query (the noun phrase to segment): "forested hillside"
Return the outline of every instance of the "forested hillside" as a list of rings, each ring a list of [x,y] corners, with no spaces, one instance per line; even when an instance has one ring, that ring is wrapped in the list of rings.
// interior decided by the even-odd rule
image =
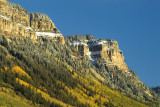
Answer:
[[[159,96],[160,94],[160,86],[156,86],[158,87],[154,87],[150,88],[153,89]]]
[[[8,104],[5,101],[1,100],[0,105],[13,105],[16,103],[15,100],[20,103],[18,99],[25,99],[21,103],[25,103],[25,105],[39,106],[42,105],[47,107],[50,106],[81,106],[79,107],[90,106],[132,106],[136,107],[141,106],[154,105],[158,104],[153,99],[149,101],[146,100],[131,94],[136,99],[132,100],[134,98],[132,97],[129,98],[124,95],[124,93],[120,93],[115,90],[111,90],[104,82],[104,78],[97,73],[95,67],[89,62],[79,55],[79,54],[74,48],[59,44],[55,43],[54,40],[48,39],[40,39],[37,41],[33,41],[28,38],[19,38],[9,39],[4,36],[1,36],[0,39],[0,84],[1,89],[0,94],[3,96],[3,94],[7,94],[11,102]],[[16,100],[11,97],[10,96],[16,96]],[[73,58],[73,53],[78,58]],[[10,91],[4,91],[8,89]],[[27,100],[29,100],[29,104]]]

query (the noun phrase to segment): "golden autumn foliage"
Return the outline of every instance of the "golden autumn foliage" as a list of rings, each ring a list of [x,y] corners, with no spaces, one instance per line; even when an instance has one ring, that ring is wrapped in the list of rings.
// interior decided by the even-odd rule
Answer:
[[[8,69],[9,68],[5,67],[2,69],[1,67],[1,71],[4,72],[8,70]]]
[[[109,88],[101,83],[93,77],[91,76],[86,75],[86,76],[79,75],[79,73],[78,72],[74,72],[72,76],[82,82],[77,84],[77,87],[73,88],[67,86],[61,81],[57,81],[57,85],[63,85],[68,92],[73,96],[77,97],[78,102],[82,103],[83,104],[87,104],[91,106],[92,107],[96,107],[100,106],[102,107],[107,105],[105,104],[111,103],[115,105],[113,106],[118,106],[123,107],[121,106],[128,107],[147,107],[147,106],[143,104],[129,98],[125,96],[114,90],[109,89]],[[44,92],[39,89],[38,89],[26,82],[18,78],[16,78],[16,82],[27,87],[31,87],[31,89],[38,93],[40,93],[44,99],[45,99],[48,101],[53,102],[57,104],[59,104],[64,107],[70,106],[65,103],[55,98],[50,97],[50,95]],[[20,75],[26,76],[29,78],[31,78],[28,74],[19,67],[18,66],[14,66],[11,70],[12,72],[17,73]],[[41,88],[46,91],[48,90],[44,87]],[[3,70],[7,70],[7,67],[4,67]],[[94,92],[94,94],[89,93],[91,92]]]
[[[4,67],[4,70],[7,71],[9,69],[6,67]]]
[[[107,105],[105,104],[111,103],[115,105],[113,106],[122,107],[147,107],[147,106],[143,104],[129,98],[125,96],[114,90],[109,89],[108,87],[102,84],[97,80],[96,80],[92,77],[87,76],[85,77],[80,76],[76,73],[74,73],[73,76],[75,78],[79,78],[79,81],[81,81],[81,83],[85,85],[86,88],[79,84],[77,84],[77,87],[73,89],[66,86],[61,82],[56,83],[59,84],[64,85],[66,90],[68,90],[68,92],[72,94],[72,95],[77,97],[79,102],[84,104],[88,104],[92,107],[96,107],[100,106],[102,107]],[[88,92],[88,89],[96,93],[93,95],[89,95],[91,94],[89,90]]]
[[[77,73],[75,73],[72,75],[74,79],[75,78],[78,76]]]
[[[38,106],[36,107],[40,106],[36,104],[35,105],[30,101],[15,94],[17,93],[13,92],[15,91],[9,88],[4,87],[0,87],[0,107],[34,107]]]
[[[104,107],[112,105],[112,104],[117,107],[146,107],[146,105],[131,99],[122,94],[121,95],[118,91],[112,90],[106,86],[107,85],[101,83],[101,82],[106,82],[104,78],[93,69],[92,68],[84,69],[77,69],[73,67],[65,62],[61,61],[58,57],[53,57],[53,58],[56,63],[56,64],[51,65],[48,63],[46,64],[44,63],[40,65],[38,65],[38,61],[35,65],[31,64],[29,64],[34,66],[30,67],[25,66],[30,72],[32,76],[32,80],[29,80],[25,78],[24,79],[19,76],[25,76],[31,79],[31,77],[23,70],[19,67],[19,66],[23,67],[24,63],[18,66],[14,66],[14,67],[8,70],[4,66],[2,75],[3,74],[7,73],[3,71],[13,72],[8,74],[20,74],[18,75],[13,75],[14,79],[8,79],[8,81],[13,80],[16,78],[16,82],[19,84],[24,85],[23,87],[25,88],[26,93],[28,92],[26,88],[24,86],[28,87],[29,91],[31,91],[35,93],[40,93],[43,98],[47,101],[53,102],[54,104],[58,104],[64,107],[70,105],[66,105],[69,104],[75,106],[81,106],[100,107],[98,106]],[[47,54],[48,55],[52,53],[48,50],[44,50]],[[46,63],[50,57],[45,59]],[[17,85],[14,80],[15,87],[17,87]],[[36,60],[34,60],[30,62],[36,62]],[[46,72],[50,70],[52,71],[50,72]],[[13,76],[8,76],[9,78]],[[23,94],[23,89],[21,93]],[[50,63],[53,63],[52,60]],[[137,101],[141,101],[141,98],[140,100]],[[102,81],[100,82],[98,80]],[[41,58],[40,56],[39,59]],[[42,67],[43,69],[40,68]]]
[[[22,85],[26,86],[27,87],[31,87],[31,89],[32,89],[36,92],[41,94],[42,96],[42,97],[51,102],[53,102],[57,104],[59,104],[64,107],[67,107],[68,105],[54,98],[50,97],[51,96],[46,93],[42,91],[41,90],[34,87],[28,83],[24,81],[19,79],[20,78],[16,78],[16,81],[20,83]]]
[[[32,78],[23,70],[18,66],[14,66],[11,70],[11,72],[16,73],[14,74],[19,74],[21,76],[25,76],[30,79]]]

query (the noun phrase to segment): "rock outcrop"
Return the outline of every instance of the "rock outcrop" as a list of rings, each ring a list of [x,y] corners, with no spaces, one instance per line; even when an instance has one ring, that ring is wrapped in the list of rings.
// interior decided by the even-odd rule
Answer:
[[[28,37],[32,39],[36,39],[40,37],[41,38],[48,38],[55,39],[55,41],[60,42],[63,44],[65,43],[63,35],[60,32],[55,26],[51,19],[46,15],[45,14],[37,13],[27,13],[27,11],[22,7],[20,5],[9,2],[6,0],[0,0],[0,31],[3,35],[4,34],[9,37],[13,37],[17,36]]]
[[[36,38],[36,35],[34,31],[30,26],[30,22],[27,11],[22,7],[20,5],[9,2],[8,2],[5,0],[0,0],[0,29],[1,33],[5,34],[7,36],[13,37],[17,36],[21,36],[30,37],[32,39]]]
[[[127,65],[124,61],[124,58],[123,53],[119,48],[117,41],[110,39],[105,39],[101,40],[103,39],[97,40],[93,39],[93,38],[89,40],[85,39],[87,40],[82,39],[84,40],[77,40],[77,38],[70,40],[70,42],[71,46],[75,47],[81,54],[83,56],[88,59],[88,60],[94,64],[98,58],[100,58],[104,60],[104,64],[106,65],[107,69],[112,70],[116,69],[119,70],[123,71],[124,72],[128,72],[129,70]],[[69,38],[68,36],[67,38]]]
[[[46,14],[38,13],[28,13],[30,18],[30,24],[31,28],[33,28],[36,33],[37,38],[50,38],[55,39],[53,40],[63,43],[61,44],[65,44],[65,41],[63,36],[60,32],[55,26],[55,25],[52,21]]]

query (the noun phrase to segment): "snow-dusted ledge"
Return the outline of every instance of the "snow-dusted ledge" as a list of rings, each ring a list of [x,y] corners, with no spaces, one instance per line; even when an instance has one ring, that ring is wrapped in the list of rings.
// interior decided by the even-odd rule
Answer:
[[[63,35],[61,33],[55,34],[57,33],[45,32],[36,32],[36,35],[37,37],[40,36],[53,37],[61,37]]]
[[[73,46],[77,46],[81,45],[88,46],[88,45],[82,42],[71,42],[73,43],[69,43]]]
[[[5,16],[0,15],[0,18],[2,18],[6,20],[10,20],[10,18],[8,18]]]
[[[19,23],[18,22],[19,27],[22,27],[26,30],[34,30],[30,27],[26,27]]]
[[[90,61],[95,61],[96,59],[95,60],[94,55],[100,55],[101,51],[95,51],[97,52],[88,51],[90,52],[86,52],[86,54],[89,58]]]

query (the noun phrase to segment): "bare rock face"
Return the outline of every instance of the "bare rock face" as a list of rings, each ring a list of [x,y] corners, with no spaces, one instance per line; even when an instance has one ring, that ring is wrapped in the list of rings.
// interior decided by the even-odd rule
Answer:
[[[27,13],[27,11],[22,7],[20,5],[9,2],[6,0],[0,0],[0,31],[3,35],[4,34],[9,37],[13,37],[17,36],[28,37],[34,40],[35,40],[38,38],[49,38],[53,39],[58,42],[60,42],[63,44],[65,44],[65,41],[63,36],[58,29],[57,29],[52,21],[47,15],[39,13]]]
[[[65,44],[65,41],[63,36],[60,32],[55,26],[55,25],[52,21],[47,15],[40,13],[28,13],[30,18],[30,26],[33,28],[36,33],[37,38],[49,38],[53,39],[58,42],[62,42],[60,43]]]
[[[104,59],[105,62],[104,62],[107,68],[111,70],[114,69],[120,70],[124,72],[128,72],[129,70],[127,65],[124,61],[124,59],[123,52],[119,50],[119,47],[117,41],[111,39],[103,40],[97,40],[93,39],[89,40],[79,40],[77,41],[76,39],[71,41],[71,46],[75,47],[81,54],[81,55],[85,57],[91,62],[94,64],[96,62],[97,58],[98,58]]]
[[[21,36],[30,37],[32,39],[36,38],[35,32],[33,30],[30,26],[30,23],[28,15],[26,10],[22,7],[20,5],[9,2],[8,2],[5,0],[1,0],[0,3],[1,4],[0,7],[0,31],[6,35],[12,37],[17,36]]]
[[[36,31],[47,32],[53,32],[55,27],[54,23],[52,21],[47,15],[40,13],[28,13],[30,17],[30,19],[31,27],[35,29]]]

